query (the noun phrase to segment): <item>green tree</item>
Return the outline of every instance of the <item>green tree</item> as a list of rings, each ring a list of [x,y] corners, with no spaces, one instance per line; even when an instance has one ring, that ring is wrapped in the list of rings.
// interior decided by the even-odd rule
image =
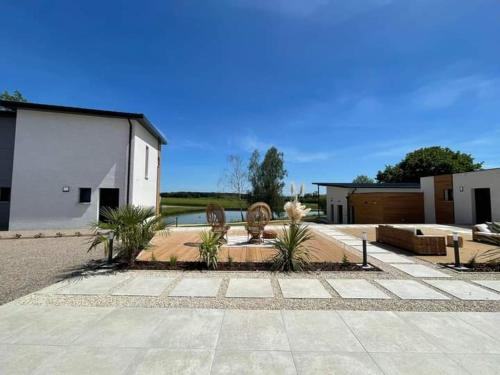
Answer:
[[[366,183],[375,183],[375,180],[365,175],[359,175],[355,178],[354,178],[352,182],[355,183],[361,184]]]
[[[377,173],[377,178],[378,182],[418,182],[420,177],[467,172],[482,168],[483,163],[475,163],[472,155],[437,146],[418,149],[409,153],[405,157],[402,161],[394,165],[386,165],[385,169]]]
[[[248,177],[252,188],[249,201],[254,202],[261,201],[265,202],[270,206],[273,213],[279,213],[283,211],[284,198],[283,198],[284,178],[288,175],[284,165],[283,153],[278,151],[275,147],[271,147],[266,153],[262,162],[260,162],[260,156],[257,150],[253,152],[249,162],[249,172]]]
[[[0,100],[16,101],[21,102],[27,102],[27,99],[17,90],[15,90],[11,95],[6,89],[4,92],[0,94]]]

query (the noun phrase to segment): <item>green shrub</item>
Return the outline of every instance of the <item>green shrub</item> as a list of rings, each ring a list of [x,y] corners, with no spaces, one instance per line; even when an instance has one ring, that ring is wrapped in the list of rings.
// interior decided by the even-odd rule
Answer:
[[[276,254],[272,257],[273,268],[274,270],[287,272],[292,271],[294,272],[301,271],[309,264],[310,260],[309,250],[305,243],[312,238],[310,230],[302,224],[296,224],[288,227],[284,227],[282,233],[272,242],[276,250]]]
[[[164,230],[166,226],[161,216],[156,214],[152,208],[146,208],[130,205],[112,209],[104,209],[100,212],[106,221],[97,223],[92,225],[96,234],[88,251],[95,248],[100,244],[104,244],[106,252],[109,246],[107,234],[99,233],[99,229],[114,232],[117,246],[118,255],[130,264],[134,263],[136,258],[140,251],[146,249],[157,232],[161,231],[162,234],[169,233]]]
[[[171,255],[169,261],[171,267],[175,267],[177,264],[177,257],[175,255]]]
[[[207,268],[216,269],[217,267],[218,256],[218,252],[220,247],[220,234],[215,233],[211,231],[204,231],[200,236],[201,242],[199,246],[200,260],[206,264]]]

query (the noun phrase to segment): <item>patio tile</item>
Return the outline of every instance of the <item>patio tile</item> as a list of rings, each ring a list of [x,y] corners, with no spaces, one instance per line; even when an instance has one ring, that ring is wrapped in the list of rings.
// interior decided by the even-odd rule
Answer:
[[[367,245],[367,252],[369,255],[374,254],[385,254],[389,253],[389,251],[380,247],[372,245]],[[350,247],[352,247],[361,252],[363,251],[362,245],[354,245]]]
[[[438,299],[446,300],[450,298],[414,280],[376,280],[376,282],[388,290],[402,299],[415,300],[432,300]]]
[[[336,237],[344,243],[344,244],[351,245],[362,245],[362,241],[359,239],[345,239]]]
[[[440,278],[447,278],[452,277],[445,273],[424,265],[418,264],[390,264],[390,265],[414,277],[419,277],[426,278],[424,277]]]
[[[4,340],[5,343],[22,344],[67,345],[72,342],[100,319],[112,312],[115,308],[101,307],[103,308],[87,307],[49,306],[42,315],[39,315],[34,324],[29,325],[19,331],[14,335]]]
[[[500,294],[497,293],[466,282],[461,280],[425,280],[425,282],[458,298],[464,300],[500,300]]]
[[[56,290],[54,294],[60,294],[64,295],[68,294],[85,295],[101,295],[108,294],[116,286],[128,279],[128,276],[115,274],[113,275],[102,275],[90,276],[82,278],[77,278],[68,280],[68,285]]]
[[[365,353],[339,353],[317,352],[295,352],[293,354],[299,375],[314,375],[335,374],[356,375],[360,374],[367,375],[382,375],[382,373],[371,358],[369,354]]]
[[[126,374],[128,367],[133,364],[140,351],[135,349],[100,348],[90,347],[69,347],[57,356],[51,357],[33,372],[33,375],[43,375],[47,374],[56,375],[65,375],[70,374],[74,375],[83,374],[98,374],[115,375]]]
[[[289,350],[290,349],[281,313],[278,311],[254,311],[228,310],[225,314],[220,332],[217,350]]]
[[[274,297],[273,289],[271,283],[270,279],[238,278],[234,279],[230,279],[228,287],[226,294],[226,297],[254,298],[270,298]]]
[[[370,256],[383,262],[388,263],[413,263],[415,262],[407,257],[404,257],[396,254],[390,253],[384,253],[380,254],[375,253],[371,254],[370,255]]]
[[[500,292],[500,280],[474,280],[473,282],[480,285],[494,290],[498,292]]]
[[[469,373],[454,361],[442,354],[418,353],[372,353],[371,355],[374,360],[386,375],[427,375],[431,374],[454,375],[466,375]]]
[[[422,332],[416,329],[399,316],[392,312],[380,311],[339,311],[339,313],[361,343],[368,352],[440,352],[438,348],[425,338]]]
[[[462,367],[470,372],[470,374],[493,375],[498,375],[500,367],[500,355],[492,354],[449,354],[449,357]]]
[[[292,351],[308,351],[312,350],[317,351],[354,352],[364,352],[363,348],[359,342],[338,314],[334,311],[298,311],[283,311],[283,317],[290,344]],[[343,339],[339,340],[340,336]]]
[[[243,375],[272,374],[281,375],[292,375],[297,374],[291,352],[273,351],[218,351],[215,356],[211,374],[217,375],[221,375],[225,374],[230,375],[234,374]]]
[[[327,279],[327,281],[336,291],[343,298],[355,298],[378,299],[388,299],[391,298],[378,288],[370,283],[366,280],[362,279]]]
[[[279,284],[284,298],[331,298],[331,297],[327,290],[323,286],[319,280],[315,279],[279,279]]]
[[[457,318],[451,313],[444,313],[401,312],[396,313],[405,320],[425,333],[434,344],[438,345],[440,349],[446,353],[489,353],[500,354],[500,341],[495,340],[486,334],[478,330],[472,326]]]
[[[169,310],[164,310],[160,323],[152,333],[149,338],[146,346],[153,347],[158,347],[172,349],[214,349],[216,344],[224,314],[224,310],[192,309],[173,309]]]
[[[466,323],[471,325],[477,329],[491,336],[495,334],[500,326],[500,312],[457,312],[453,315]],[[494,336],[495,338],[499,336]]]
[[[156,330],[165,314],[166,309],[144,308],[120,308],[93,324],[86,333],[79,337],[73,344],[78,345],[84,345],[100,347],[114,346],[115,347],[146,347],[152,333]]]
[[[17,305],[10,304],[6,307],[2,307],[0,311],[0,342],[4,342],[11,337],[15,337],[21,331],[27,327],[34,324],[41,317],[45,314],[49,307],[45,306]]]
[[[212,351],[186,351],[159,349],[150,349],[146,354],[143,361],[139,364],[134,375],[152,375],[175,374],[197,375],[210,374],[210,370],[214,355]]]
[[[18,375],[31,374],[36,368],[40,366],[42,362],[59,353],[64,350],[62,347],[53,346],[11,345],[0,345],[0,374],[14,374]]]
[[[169,296],[178,297],[216,297],[218,293],[222,280],[221,278],[183,278],[174,288],[170,293]]]
[[[111,295],[119,295],[142,296],[160,296],[163,292],[176,278],[154,277],[149,277],[139,276],[134,278],[129,282],[115,290]]]

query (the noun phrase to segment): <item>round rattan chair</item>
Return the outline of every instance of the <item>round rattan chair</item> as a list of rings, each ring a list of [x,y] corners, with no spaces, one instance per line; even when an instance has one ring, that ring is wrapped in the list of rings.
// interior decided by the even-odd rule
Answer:
[[[251,205],[248,209],[246,217],[247,224],[246,225],[246,229],[250,238],[249,243],[263,243],[262,235],[265,227],[270,221],[272,217],[272,212],[270,208],[266,203],[262,202],[258,202]]]
[[[212,227],[212,231],[220,235],[221,241],[226,242],[227,240],[226,235],[231,226],[226,225],[225,212],[223,207],[214,203],[212,203],[207,205],[206,209],[206,213],[207,223]]]

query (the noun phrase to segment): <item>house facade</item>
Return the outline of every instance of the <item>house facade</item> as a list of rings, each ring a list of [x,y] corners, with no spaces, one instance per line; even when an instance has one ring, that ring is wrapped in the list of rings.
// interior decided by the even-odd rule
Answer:
[[[420,183],[396,183],[366,184],[342,183],[313,183],[319,186],[326,187],[327,216],[330,223],[341,224],[424,223],[471,225],[488,221],[500,221],[500,168],[495,168],[463,173],[424,177],[420,179]]]
[[[0,101],[0,124],[2,167],[0,175],[0,187],[2,194],[0,205],[0,228],[12,230],[34,229],[83,228],[98,220],[100,210],[105,207],[116,207],[128,204],[159,208],[159,176],[161,146],[167,142],[164,137],[143,114],[99,110],[28,103]]]

